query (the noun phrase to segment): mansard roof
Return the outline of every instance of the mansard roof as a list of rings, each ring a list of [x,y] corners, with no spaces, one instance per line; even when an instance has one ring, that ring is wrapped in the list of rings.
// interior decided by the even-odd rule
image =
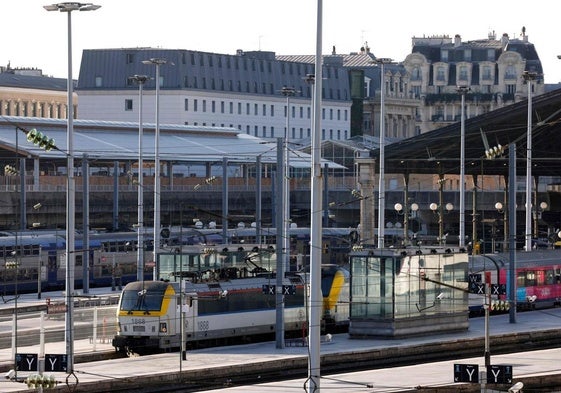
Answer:
[[[309,98],[311,94],[305,80],[306,74],[314,74],[314,64],[309,62],[277,59],[273,52],[257,51],[244,52],[240,50],[234,55],[179,49],[135,48],[121,48],[119,49],[92,49],[83,51],[77,91],[86,90],[137,89],[134,83],[130,83],[128,78],[134,75],[146,75],[154,77],[156,66],[143,64],[142,61],[154,58],[167,59],[167,64],[160,66],[160,75],[163,79],[162,90],[202,90],[238,94],[278,95],[283,86],[294,86],[301,96]],[[341,100],[347,101],[350,96],[349,91],[348,74],[340,67],[335,67],[333,77],[324,81],[324,88],[348,92],[341,94]],[[155,81],[146,82],[145,89],[155,89]]]
[[[542,74],[543,71],[540,60],[534,45],[528,41],[526,36],[522,39],[509,39],[505,34],[502,39],[498,40],[493,37],[470,41],[463,41],[457,36],[454,43],[449,37],[420,39],[414,39],[412,53],[419,53],[424,55],[430,63],[443,62],[452,64],[465,61],[475,63],[490,60],[489,49],[494,51],[493,57],[491,61],[497,61],[502,53],[509,51],[518,52],[526,62],[526,70]],[[465,58],[466,50],[470,50],[470,58]],[[442,58],[443,48],[447,53],[447,58]]]
[[[352,52],[348,54],[337,54],[333,53],[329,55],[323,55],[323,62],[324,66],[339,66],[348,69],[359,69],[363,71],[365,76],[371,80],[370,87],[370,91],[366,93],[372,97],[375,91],[380,89],[380,84],[381,80],[380,73],[380,66],[376,63],[377,57],[367,48],[362,47],[360,52]],[[276,58],[280,60],[291,61],[296,61],[306,63],[314,64],[315,60],[315,55],[277,55]],[[407,73],[401,63],[391,63],[384,66],[385,73],[391,72],[394,75],[406,75]]]

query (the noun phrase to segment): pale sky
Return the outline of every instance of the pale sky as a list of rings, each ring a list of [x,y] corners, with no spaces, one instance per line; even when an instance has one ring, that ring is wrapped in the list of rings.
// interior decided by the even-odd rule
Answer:
[[[96,11],[72,13],[73,77],[78,77],[82,49],[138,47],[159,47],[169,49],[185,49],[227,54],[234,54],[237,49],[272,51],[282,55],[316,54],[317,0],[100,0],[93,3],[103,6]],[[556,1],[535,0],[531,2],[519,0],[501,1],[477,0],[451,2],[447,0],[420,1],[416,0],[387,1],[365,0],[323,0],[323,54],[330,54],[334,45],[338,53],[357,52],[365,41],[375,56],[402,61],[411,52],[411,38],[435,35],[461,36],[464,41],[486,38],[493,30],[499,38],[505,32],[512,38],[519,36],[524,25],[530,42],[534,43],[543,65],[546,83],[561,83],[561,61],[556,56],[561,53],[561,25]],[[42,69],[45,75],[67,78],[67,18],[65,13],[44,11],[43,5],[52,4],[49,0],[0,0],[2,38],[0,46],[0,65],[6,66],[10,61],[12,67],[33,67]]]

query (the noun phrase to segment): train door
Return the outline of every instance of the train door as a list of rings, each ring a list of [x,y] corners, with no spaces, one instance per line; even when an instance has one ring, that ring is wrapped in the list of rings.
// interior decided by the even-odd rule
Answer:
[[[47,270],[47,286],[50,287],[56,286],[57,282],[58,261],[57,254],[57,249],[48,251],[47,264],[46,268]]]
[[[198,302],[196,293],[184,293],[183,296],[183,301],[179,309],[180,317],[178,320],[183,320],[184,328],[184,332],[187,342],[195,336],[195,319],[197,315],[197,308]],[[180,334],[180,324],[178,327],[178,331]],[[178,300],[178,304],[180,303]]]

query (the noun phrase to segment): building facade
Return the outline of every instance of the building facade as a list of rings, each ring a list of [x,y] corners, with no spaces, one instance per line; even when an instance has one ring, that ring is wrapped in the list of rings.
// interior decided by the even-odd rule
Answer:
[[[382,80],[380,59],[372,53],[367,42],[358,51],[345,54],[338,54],[334,46],[331,54],[323,57],[324,64],[343,68],[349,73],[350,92],[352,101],[351,136],[380,136],[380,120],[381,84],[384,80],[384,107],[385,135],[390,140],[404,139],[417,134],[416,118],[421,101],[419,97],[414,97],[411,92],[409,75],[401,63],[393,62],[384,65],[384,75]],[[296,56],[276,56],[280,60],[301,62],[311,64],[315,62],[315,57],[311,55],[300,55]]]

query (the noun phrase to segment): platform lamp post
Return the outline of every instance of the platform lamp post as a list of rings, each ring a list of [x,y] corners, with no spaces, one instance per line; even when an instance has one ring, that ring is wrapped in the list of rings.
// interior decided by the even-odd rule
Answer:
[[[41,250],[41,246],[40,246],[38,258],[37,282],[37,298],[41,300],[42,293],[41,295],[42,289],[42,269]],[[39,210],[42,206],[43,205],[39,202],[33,205],[33,209],[35,210]],[[32,225],[33,228],[39,227],[41,224],[35,221]]]
[[[159,119],[159,113],[160,73],[160,66],[167,63],[167,59],[157,58],[150,58],[152,59],[142,61],[143,64],[151,65],[155,65],[156,70],[155,77],[156,84],[155,91],[156,98],[155,121],[155,153],[154,164],[155,168],[154,173],[154,225],[153,248],[153,256],[154,268],[153,279],[156,280],[156,269],[157,253],[160,246],[160,167],[159,144],[160,140]]]
[[[402,204],[398,202],[394,205],[394,209],[398,214],[403,215],[403,228],[404,246],[409,245],[409,215],[411,211],[415,215],[419,208],[419,205],[416,203],[412,203],[409,207],[407,203]]]
[[[438,204],[434,203],[430,203],[429,207],[433,212],[434,213],[438,215],[439,231],[439,245],[443,245],[444,234],[443,227],[443,220],[444,208],[448,214],[450,212],[452,211],[454,207],[452,203],[447,203],[443,206],[442,202]]]
[[[73,312],[73,302],[72,295],[74,288],[74,279],[75,257],[74,249],[75,227],[75,193],[73,137],[73,119],[74,115],[73,98],[72,53],[72,30],[71,17],[72,11],[95,11],[102,6],[89,3],[67,2],[44,5],[44,9],[48,11],[58,11],[67,13],[67,24],[68,38],[67,42],[68,50],[67,111],[67,190],[66,213],[66,275],[65,279],[66,283],[66,304],[67,308],[65,322],[65,337],[67,361],[67,374],[74,374],[74,354],[73,322],[72,318]]]
[[[526,202],[525,221],[525,251],[531,251],[532,247],[532,169],[532,94],[533,82],[537,76],[537,72],[532,72],[524,71],[523,76],[528,88],[527,92],[528,98],[527,130],[527,144],[526,151],[527,149],[526,168],[526,193],[525,198]]]
[[[19,237],[18,232],[19,228],[16,228],[15,235],[15,246],[11,254],[13,258],[13,262],[5,262],[6,269],[14,269],[15,273],[14,286],[14,311],[12,319],[12,358],[14,362],[14,380],[17,381],[18,379],[17,373],[18,369],[18,352],[17,354],[18,346],[18,297],[19,299],[18,288],[19,262],[18,258],[19,252],[22,249],[18,241]],[[6,165],[4,169],[4,176],[19,176],[19,170],[12,166]],[[16,158],[18,148],[16,143]]]
[[[137,228],[138,232],[137,247],[137,281],[144,281],[144,237],[143,218],[144,214],[143,199],[144,188],[143,179],[143,120],[142,116],[143,112],[143,86],[150,78],[145,75],[134,75],[128,79],[135,82],[139,85],[139,110],[138,151],[138,199]]]
[[[502,221],[503,219],[503,245],[501,249],[502,252],[505,252],[508,247],[508,237],[509,239],[508,230],[508,207],[505,201],[504,206],[502,202],[496,202],[494,206],[498,214],[502,214],[503,216]]]
[[[547,210],[549,206],[547,202],[543,201],[539,203],[539,206],[537,203],[537,186],[536,188],[536,192],[534,195],[534,200],[536,207],[533,211],[534,215],[533,219],[534,231],[535,237],[538,238],[540,237],[539,232],[539,226],[538,228],[539,221],[542,217],[542,213]]]
[[[384,248],[384,233],[385,211],[385,156],[384,152],[385,142],[385,84],[384,65],[392,62],[393,60],[389,58],[379,58],[374,61],[380,66],[380,129],[379,148],[380,152],[379,157],[379,185],[378,208],[378,248]]]
[[[465,246],[465,97],[470,88],[466,86],[458,86],[457,91],[461,96],[461,126],[460,139],[461,137],[460,146],[460,188],[459,192],[460,196],[459,217],[459,247],[461,248]]]

